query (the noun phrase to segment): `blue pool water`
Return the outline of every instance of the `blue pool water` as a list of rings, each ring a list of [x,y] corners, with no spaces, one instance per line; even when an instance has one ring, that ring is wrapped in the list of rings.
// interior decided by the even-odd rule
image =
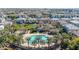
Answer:
[[[48,41],[48,37],[44,35],[32,35],[29,39],[29,44],[32,44],[33,41],[34,43],[35,39],[37,44],[38,42],[38,40],[43,40],[46,44]]]

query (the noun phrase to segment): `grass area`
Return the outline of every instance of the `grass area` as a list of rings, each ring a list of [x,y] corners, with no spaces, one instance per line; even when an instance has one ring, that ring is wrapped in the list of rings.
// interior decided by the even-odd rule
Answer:
[[[36,28],[37,25],[35,24],[14,24],[10,27],[12,27],[17,30],[21,29],[25,29],[28,30],[29,29],[30,30],[34,28]]]

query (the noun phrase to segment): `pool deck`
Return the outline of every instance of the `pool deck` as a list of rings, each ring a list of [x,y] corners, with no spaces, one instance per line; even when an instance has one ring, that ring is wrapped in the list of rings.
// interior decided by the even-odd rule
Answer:
[[[27,47],[28,47],[28,44],[26,38],[27,38],[33,35],[44,35],[48,37],[54,37],[51,35],[43,34],[39,33],[36,33],[32,34],[24,34],[23,37],[24,41],[25,39],[25,43],[20,45]],[[33,47],[38,48],[39,46],[42,47],[40,46],[48,47],[48,44],[43,44],[45,45],[38,44],[40,45],[37,44],[36,46],[32,45],[29,45],[29,47]]]
[[[25,34],[23,35],[23,39],[27,39],[26,38],[31,36],[34,35],[44,35],[48,37],[54,37],[52,35],[44,34],[39,33],[36,33],[32,34]]]
[[[21,46],[28,47],[32,47],[33,49],[33,47],[37,48],[42,47],[48,47],[48,44],[40,45],[42,44],[30,45],[29,43],[29,45],[26,43],[20,45],[23,45]]]

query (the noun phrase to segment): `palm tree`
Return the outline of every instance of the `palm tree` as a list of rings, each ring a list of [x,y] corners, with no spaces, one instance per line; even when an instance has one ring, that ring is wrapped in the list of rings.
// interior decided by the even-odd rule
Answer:
[[[37,41],[40,49],[40,37],[37,37]]]
[[[30,38],[27,39],[28,45],[28,49],[29,47],[29,42]]]
[[[35,40],[31,43],[34,45],[34,49],[36,44],[37,44],[37,40]]]
[[[50,46],[51,38],[48,38],[48,49]]]

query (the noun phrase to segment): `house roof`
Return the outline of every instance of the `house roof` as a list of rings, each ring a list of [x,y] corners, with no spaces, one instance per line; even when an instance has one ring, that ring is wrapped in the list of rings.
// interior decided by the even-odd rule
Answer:
[[[67,28],[69,30],[79,30],[79,27],[76,26],[72,24],[64,24],[63,26]]]
[[[70,21],[70,22],[75,24],[79,24],[79,21],[75,20],[74,21]]]

